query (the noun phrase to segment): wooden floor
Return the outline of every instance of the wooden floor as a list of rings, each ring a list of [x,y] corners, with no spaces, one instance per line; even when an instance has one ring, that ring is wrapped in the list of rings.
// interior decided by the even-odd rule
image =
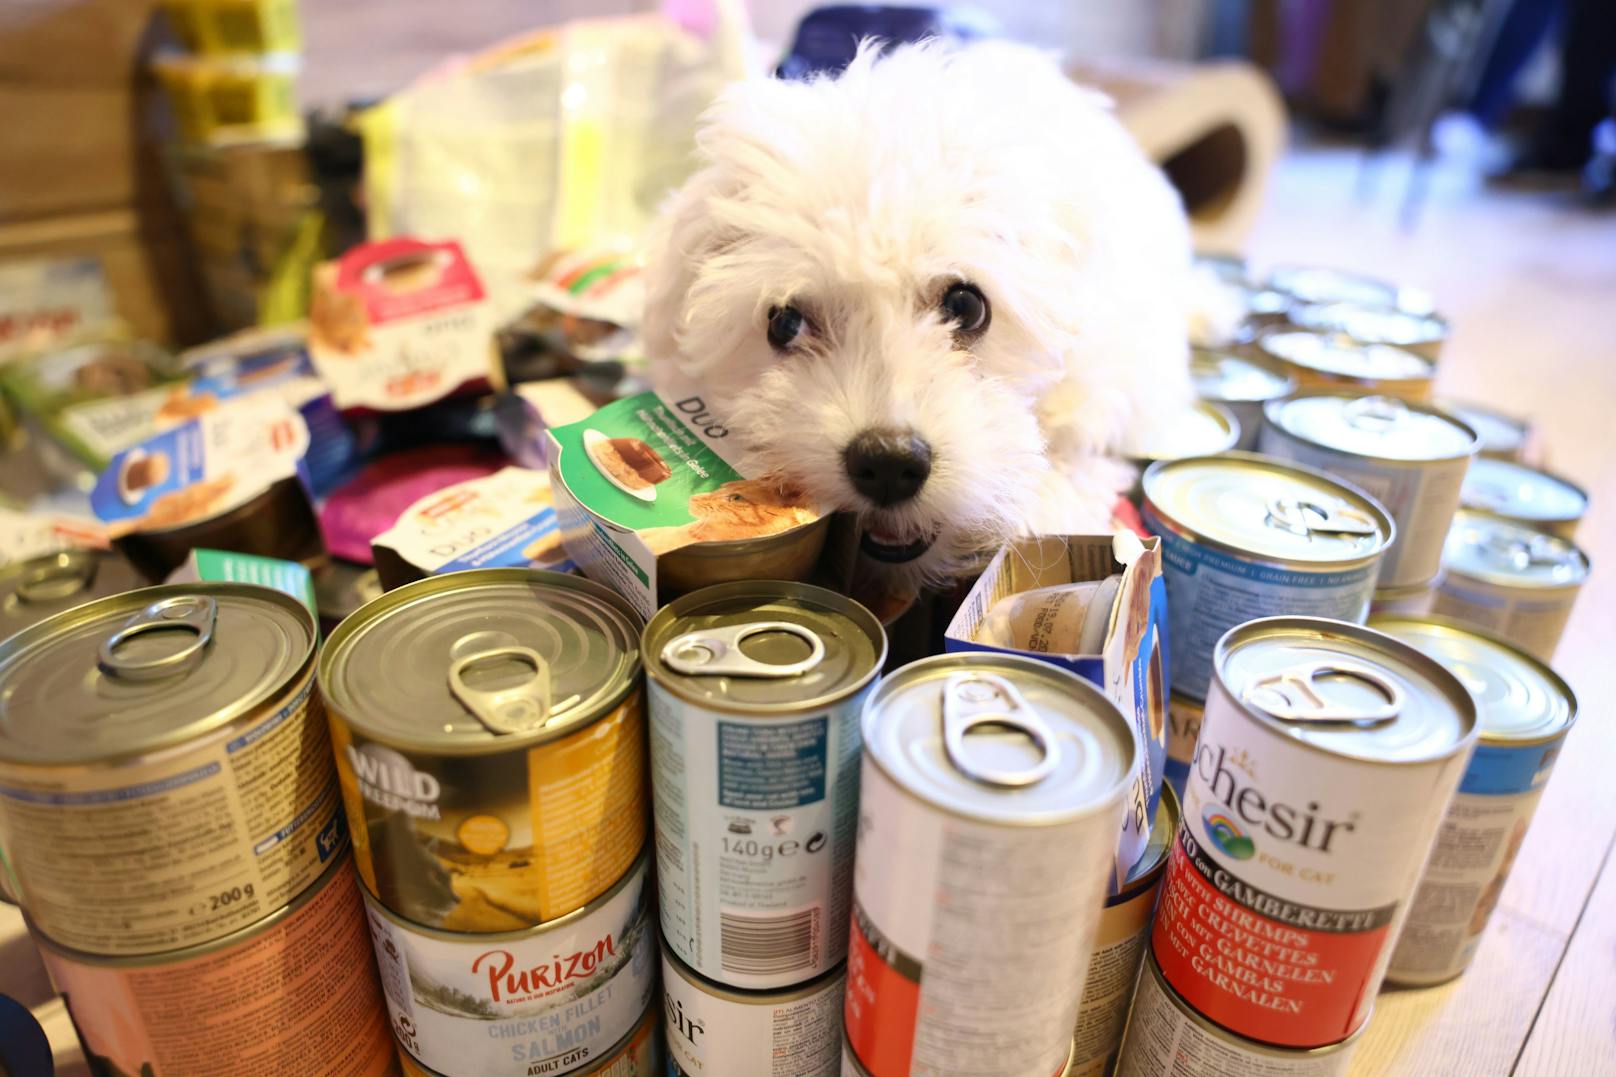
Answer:
[[[1551,1077],[1616,1074],[1616,865],[1610,856],[1616,831],[1616,731],[1609,712],[1616,685],[1616,211],[1595,215],[1543,194],[1502,194],[1482,189],[1464,168],[1439,171],[1415,231],[1399,231],[1398,211],[1407,173],[1403,161],[1384,167],[1365,195],[1357,150],[1303,149],[1286,157],[1248,253],[1259,263],[1291,259],[1351,267],[1431,289],[1454,328],[1439,371],[1439,391],[1533,417],[1542,427],[1548,462],[1592,492],[1592,513],[1576,536],[1596,566],[1553,664],[1580,697],[1581,717],[1558,764],[1473,968],[1456,982],[1425,990],[1389,991],[1382,995],[1352,1068],[1353,1077]]]

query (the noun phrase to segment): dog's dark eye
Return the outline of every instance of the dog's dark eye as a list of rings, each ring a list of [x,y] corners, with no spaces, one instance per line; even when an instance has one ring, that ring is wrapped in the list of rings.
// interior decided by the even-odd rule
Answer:
[[[990,319],[990,310],[987,300],[974,285],[962,282],[952,285],[942,297],[941,308],[946,318],[954,324],[956,333],[967,335],[979,334],[986,328]]]
[[[798,340],[806,327],[806,320],[799,310],[791,306],[771,307],[768,321],[767,336],[770,344],[777,350],[785,350]]]

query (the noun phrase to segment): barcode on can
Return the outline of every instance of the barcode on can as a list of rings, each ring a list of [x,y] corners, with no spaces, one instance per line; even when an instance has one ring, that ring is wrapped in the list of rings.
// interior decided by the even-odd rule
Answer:
[[[752,975],[775,975],[812,967],[817,963],[822,937],[821,909],[817,904],[800,910],[776,915],[758,915],[732,910],[720,910],[720,958],[723,969],[728,972]]]

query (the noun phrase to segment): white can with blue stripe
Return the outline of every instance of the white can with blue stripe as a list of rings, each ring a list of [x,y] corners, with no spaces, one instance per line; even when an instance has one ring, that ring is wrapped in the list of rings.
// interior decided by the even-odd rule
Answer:
[[[1374,617],[1370,625],[1431,656],[1455,674],[1476,700],[1481,736],[1447,812],[1393,954],[1386,979],[1415,987],[1440,983],[1461,974],[1474,957],[1578,710],[1570,687],[1546,665],[1511,644],[1460,623],[1439,618]]]
[[[1322,617],[1360,623],[1367,617],[1382,554],[1392,543],[1396,529],[1385,509],[1369,495],[1316,469],[1246,452],[1160,462],[1145,472],[1142,516],[1146,527],[1161,538],[1168,607],[1167,650],[1171,691],[1198,701],[1206,698],[1214,646],[1226,631],[1249,620],[1278,615]]]

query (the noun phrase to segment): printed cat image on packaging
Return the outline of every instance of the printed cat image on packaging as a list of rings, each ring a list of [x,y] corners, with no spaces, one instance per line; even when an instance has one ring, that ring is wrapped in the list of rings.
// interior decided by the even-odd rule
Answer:
[[[803,579],[813,568],[823,545],[827,521],[798,492],[768,477],[743,475],[735,466],[741,455],[734,435],[697,392],[679,390],[663,398],[648,392],[609,404],[585,420],[548,430],[551,484],[566,550],[586,575],[616,589],[647,619],[672,596],[709,584],[734,579]]]

